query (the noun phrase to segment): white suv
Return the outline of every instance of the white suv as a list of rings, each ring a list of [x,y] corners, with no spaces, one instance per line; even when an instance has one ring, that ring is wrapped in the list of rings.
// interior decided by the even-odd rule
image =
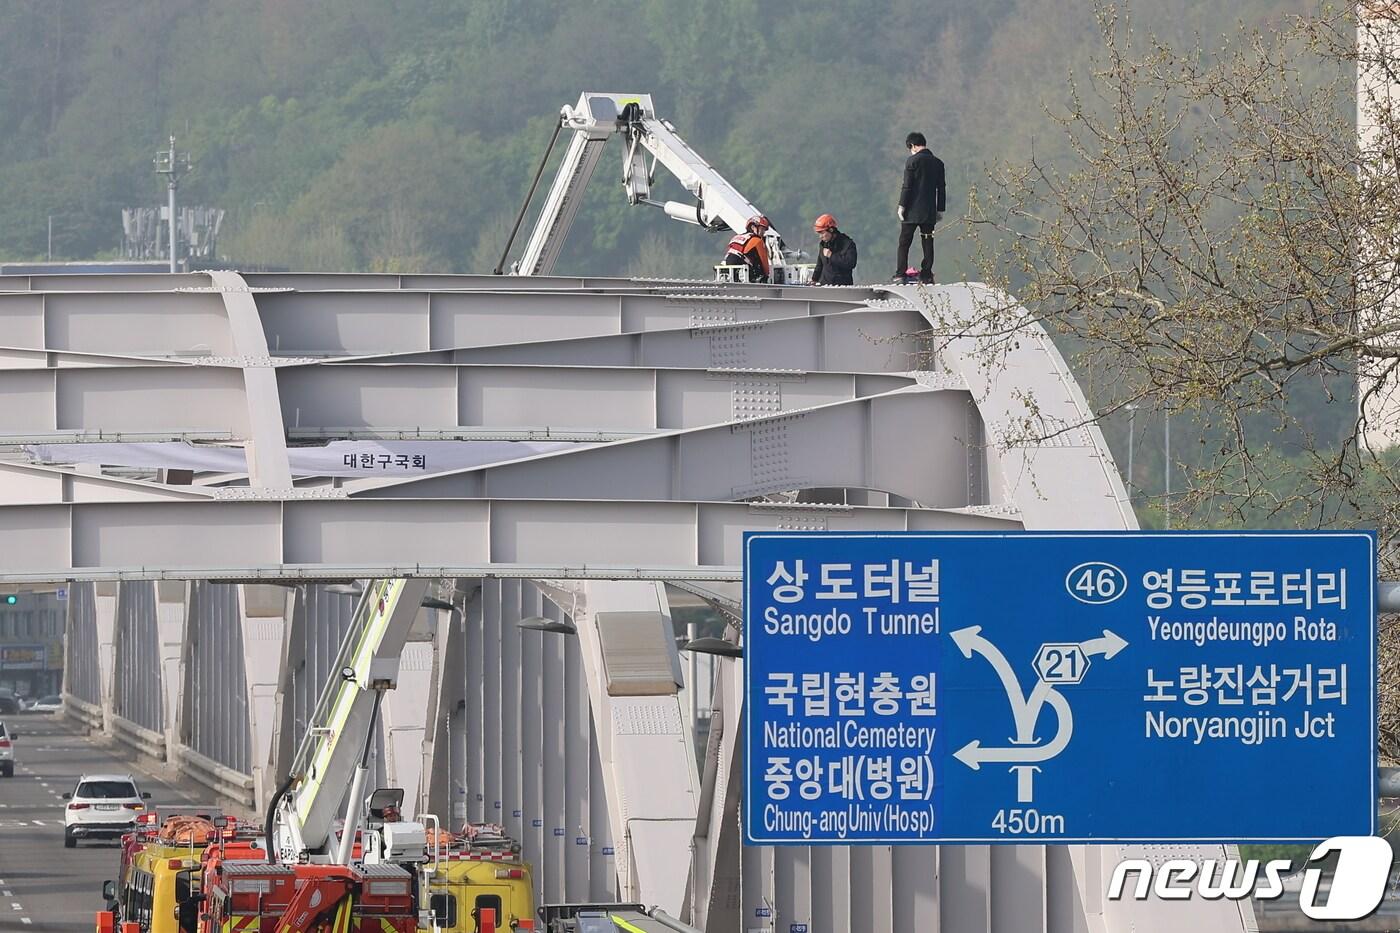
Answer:
[[[62,795],[65,802],[65,848],[74,848],[79,838],[115,838],[135,829],[137,815],[145,810],[144,800],[150,800],[151,794],[140,792],[130,775],[99,774],[82,776],[73,792]]]
[[[3,721],[0,721],[0,774],[7,778],[12,777],[15,765],[13,741],[17,734],[9,730]]]

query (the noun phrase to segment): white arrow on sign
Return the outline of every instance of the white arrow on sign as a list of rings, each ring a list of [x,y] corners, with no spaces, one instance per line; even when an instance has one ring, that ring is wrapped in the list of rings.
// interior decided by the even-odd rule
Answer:
[[[1016,728],[1015,746],[982,748],[979,740],[974,740],[955,753],[955,757],[974,770],[978,770],[983,762],[1033,763],[1049,760],[1064,750],[1072,735],[1072,715],[1068,702],[1053,685],[1039,678],[1028,697],[1024,694],[1015,671],[997,646],[981,635],[981,626],[971,626],[949,633],[965,658],[970,659],[974,653],[982,655],[991,665],[1001,682],[1008,698]],[[1087,656],[1101,655],[1110,660],[1129,644],[1126,640],[1106,628],[1102,635],[1079,643],[1079,648]],[[1036,745],[1035,727],[1043,707],[1048,701],[1057,714],[1057,730],[1053,739],[1044,745]]]
[[[1086,655],[1102,654],[1107,659],[1111,659],[1129,644],[1126,640],[1109,630],[1105,629],[1102,636],[1081,642],[1080,646]]]
[[[1016,719],[1019,742],[1034,742],[1034,727],[1039,715],[1040,708],[1050,694],[1057,692],[1054,685],[1038,679],[1022,709],[1028,720]],[[1106,659],[1111,659],[1128,645],[1127,641],[1110,630],[1105,629],[1102,636],[1081,642],[1079,646],[1086,656],[1102,655]],[[1016,709],[1013,701],[1013,715],[1016,715]]]
[[[980,626],[970,626],[949,634],[966,659],[971,659],[974,653],[981,654],[991,665],[1001,681],[1012,708],[1013,717],[1017,725],[1017,741],[1026,742],[1033,741],[1033,737],[1027,734],[1034,729],[1034,717],[1029,720],[1029,728],[1023,728],[1023,722],[1028,714],[1027,703],[1016,675],[1011,665],[997,647],[980,634],[982,630]]]
[[[1052,691],[1046,698],[1057,714],[1059,726],[1054,739],[1043,745],[1035,745],[981,748],[979,740],[974,740],[955,753],[955,757],[973,770],[978,770],[982,762],[1028,763],[1045,761],[1055,757],[1066,747],[1072,735],[1072,714],[1068,703],[1060,693]]]

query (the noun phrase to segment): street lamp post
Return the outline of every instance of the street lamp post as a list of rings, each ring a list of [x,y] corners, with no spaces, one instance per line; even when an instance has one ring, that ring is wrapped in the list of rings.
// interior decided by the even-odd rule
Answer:
[[[1129,504],[1132,504],[1134,492],[1134,471],[1135,414],[1138,406],[1134,404],[1126,404],[1125,408],[1129,414],[1127,457],[1127,489]]]
[[[169,149],[157,152],[153,160],[156,174],[166,175],[168,194],[169,250],[169,271],[173,273],[177,272],[178,232],[176,213],[176,191],[180,178],[189,172],[191,165],[188,153],[177,152],[173,133],[169,138]]]
[[[1171,495],[1171,447],[1170,412],[1169,408],[1164,408],[1164,482],[1165,526],[1168,531],[1172,526]]]

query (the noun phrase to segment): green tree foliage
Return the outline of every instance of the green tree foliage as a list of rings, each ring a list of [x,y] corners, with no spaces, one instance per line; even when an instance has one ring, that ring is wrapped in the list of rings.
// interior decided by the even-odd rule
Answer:
[[[52,216],[55,254],[76,259],[111,253],[120,243],[119,208],[162,200],[150,157],[172,131],[199,160],[184,197],[228,210],[223,250],[233,262],[297,268],[388,268],[485,271],[493,265],[559,108],[589,89],[653,92],[660,110],[795,242],[811,245],[810,220],[829,210],[862,245],[862,279],[881,280],[892,270],[893,212],[905,131],[922,128],[949,165],[954,213],[985,164],[1008,159],[1051,134],[1042,106],[1064,103],[1067,74],[1084,67],[1095,38],[1092,9],[1077,0],[844,0],[820,5],[763,3],[759,0],[588,0],[565,5],[536,0],[228,0],[213,5],[190,0],[11,0],[0,12],[0,258],[42,257]],[[616,187],[618,153],[607,155],[559,270],[602,274],[666,266],[698,276],[723,245],[717,238],[625,205]],[[1285,0],[1255,0],[1213,10],[1172,0],[1141,11],[1148,24],[1179,32],[1184,21],[1214,33],[1289,5]],[[945,238],[940,247],[946,278],[964,257],[962,247]],[[675,247],[677,262],[660,262],[660,245]]]

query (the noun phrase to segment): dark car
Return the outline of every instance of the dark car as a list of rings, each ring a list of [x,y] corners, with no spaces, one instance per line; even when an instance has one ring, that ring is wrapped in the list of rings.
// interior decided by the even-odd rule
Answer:
[[[21,711],[19,701],[12,696],[0,695],[0,716],[17,714]]]

